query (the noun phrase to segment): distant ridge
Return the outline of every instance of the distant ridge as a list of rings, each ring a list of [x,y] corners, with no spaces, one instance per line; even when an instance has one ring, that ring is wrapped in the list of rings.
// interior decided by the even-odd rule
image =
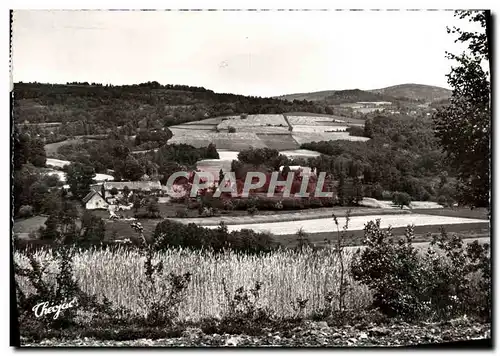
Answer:
[[[440,87],[418,84],[408,83],[384,88],[369,90],[352,89],[348,90],[331,90],[306,93],[300,93],[284,95],[275,97],[275,98],[293,101],[294,100],[323,101],[331,105],[346,103],[350,103],[362,101],[410,101],[431,102],[446,99],[451,96],[451,90]]]
[[[451,95],[451,90],[441,87],[417,84],[409,83],[411,84],[407,84],[397,85],[379,89],[370,90],[370,92],[385,95],[401,98],[407,98],[413,100],[419,100],[429,102],[441,100],[449,98]]]

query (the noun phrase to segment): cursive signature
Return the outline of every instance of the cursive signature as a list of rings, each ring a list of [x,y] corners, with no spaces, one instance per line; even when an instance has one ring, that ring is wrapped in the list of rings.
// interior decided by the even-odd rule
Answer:
[[[54,305],[49,307],[49,302],[42,302],[35,305],[32,309],[34,312],[36,317],[42,317],[42,316],[50,314],[55,313],[53,319],[57,319],[61,311],[72,307],[75,307],[77,302],[77,298],[76,297],[71,300],[71,301],[66,303],[66,302],[63,303],[58,305]]]

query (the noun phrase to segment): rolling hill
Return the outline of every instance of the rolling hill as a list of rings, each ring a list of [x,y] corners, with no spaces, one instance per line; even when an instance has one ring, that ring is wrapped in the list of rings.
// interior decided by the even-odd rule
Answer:
[[[416,84],[404,84],[378,89],[370,90],[369,92],[377,94],[385,95],[394,97],[399,98],[407,98],[412,100],[416,100],[428,102],[439,101],[439,100],[448,99],[451,95],[451,90],[440,87],[426,85]]]
[[[331,90],[306,93],[300,93],[284,95],[275,98],[293,101],[294,100],[322,101],[332,105],[365,101],[388,101],[392,102],[399,101],[409,101],[430,102],[449,98],[451,95],[451,91],[447,89],[439,87],[417,84],[403,84],[384,88],[369,90],[352,89],[350,90]]]

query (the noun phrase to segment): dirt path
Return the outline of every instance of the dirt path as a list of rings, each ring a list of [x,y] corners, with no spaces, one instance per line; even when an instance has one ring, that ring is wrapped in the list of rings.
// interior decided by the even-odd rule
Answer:
[[[293,128],[291,124],[288,119],[287,115],[283,114],[283,116],[289,128],[289,131],[292,132],[293,130]]]

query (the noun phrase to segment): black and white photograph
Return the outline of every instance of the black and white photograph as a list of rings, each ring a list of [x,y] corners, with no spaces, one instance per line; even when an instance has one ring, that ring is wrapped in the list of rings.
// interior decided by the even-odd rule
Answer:
[[[17,348],[257,348],[492,348],[492,98],[491,89],[494,12],[487,9],[410,10],[406,9],[204,9],[10,9],[10,344]]]

